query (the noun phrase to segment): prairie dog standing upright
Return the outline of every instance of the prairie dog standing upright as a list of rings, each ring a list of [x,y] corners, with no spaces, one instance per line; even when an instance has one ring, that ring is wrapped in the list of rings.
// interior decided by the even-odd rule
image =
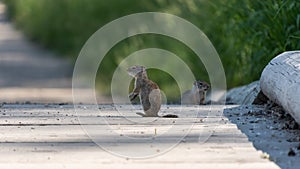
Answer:
[[[140,66],[136,65],[136,66],[129,67],[127,70],[128,74],[135,78],[135,82],[133,91],[129,94],[129,97],[131,101],[137,97],[139,94],[140,101],[143,107],[145,114],[141,113],[136,113],[144,117],[159,117],[158,113],[161,107],[161,95],[160,90],[157,84],[149,79],[148,78],[147,74],[146,69],[144,66]],[[174,118],[178,117],[175,115],[167,115],[161,117],[167,117]]]
[[[131,76],[135,78],[135,82],[133,91],[129,94],[130,101],[131,100],[133,100],[138,95],[139,95],[141,104],[142,104],[145,114],[141,113],[136,113],[144,117],[158,117],[158,111],[160,110],[161,104],[161,99],[160,90],[157,84],[150,80],[149,80],[147,75],[146,68],[142,66],[133,66],[129,68],[128,67],[127,71]]]
[[[192,89],[187,91],[183,93],[181,100],[182,104],[194,104],[201,105],[205,104],[206,94],[207,90],[211,87],[210,86],[207,82],[198,80],[193,83],[193,85]]]

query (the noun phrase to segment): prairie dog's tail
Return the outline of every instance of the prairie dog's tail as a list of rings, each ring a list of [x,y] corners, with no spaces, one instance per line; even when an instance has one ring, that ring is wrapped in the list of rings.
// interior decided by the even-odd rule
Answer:
[[[170,114],[165,115],[160,117],[167,118],[178,118],[178,116],[176,115]]]

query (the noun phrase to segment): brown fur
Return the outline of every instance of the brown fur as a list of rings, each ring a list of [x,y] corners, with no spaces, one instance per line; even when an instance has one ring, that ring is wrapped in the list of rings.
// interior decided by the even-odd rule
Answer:
[[[193,85],[192,89],[187,91],[182,94],[182,96],[181,100],[182,104],[189,104],[204,105],[206,100],[206,93],[210,86],[207,82],[198,80],[193,83]]]
[[[127,71],[131,76],[135,78],[135,83],[133,91],[129,94],[129,97],[131,101],[137,97],[139,94],[140,101],[143,107],[145,114],[141,113],[136,113],[144,117],[159,117],[158,114],[159,111],[161,106],[161,97],[160,90],[157,84],[149,79],[147,75],[146,68],[142,66],[133,66],[129,68],[128,67]],[[170,117],[172,116],[168,115],[166,116],[162,116],[165,117]],[[175,117],[177,115],[172,115],[173,118],[173,116]]]

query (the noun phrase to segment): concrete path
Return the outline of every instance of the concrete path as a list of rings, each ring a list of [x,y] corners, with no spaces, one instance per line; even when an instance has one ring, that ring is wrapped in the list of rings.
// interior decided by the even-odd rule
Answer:
[[[135,114],[136,110],[126,105],[100,105],[98,110],[91,109],[88,105],[78,105],[76,114],[72,105],[4,105],[0,110],[0,154],[4,155],[0,159],[0,168],[20,168],[24,169],[41,168],[94,169],[99,168],[159,168],[172,169],[176,168],[227,169],[251,169],[255,168],[264,169],[275,169],[279,168],[275,163],[269,160],[269,155],[255,149],[246,136],[238,130],[236,125],[232,123],[225,117],[218,114],[223,110],[222,106],[203,106],[199,109],[193,106],[185,106],[181,110],[179,106],[163,106],[161,111],[164,115],[170,113],[179,115],[179,119],[153,118],[141,118]],[[232,105],[230,112],[237,112]]]
[[[0,101],[12,102],[21,101],[19,102],[28,101],[52,101],[56,100],[57,102],[62,101],[71,101],[71,85],[72,67],[69,61],[61,58],[37,45],[32,43],[28,40],[18,31],[15,28],[6,18],[4,11],[5,11],[5,6],[0,2]],[[58,91],[65,98],[57,98]],[[57,91],[54,89],[60,89]]]

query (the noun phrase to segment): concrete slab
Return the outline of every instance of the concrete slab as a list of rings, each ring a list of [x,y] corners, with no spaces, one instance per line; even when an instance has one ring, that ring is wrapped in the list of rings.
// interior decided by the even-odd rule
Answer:
[[[201,106],[199,109],[195,106],[164,105],[160,113],[174,113],[179,115],[179,119],[149,118],[151,122],[143,123],[134,122],[144,119],[134,114],[140,110],[139,106],[133,107],[129,105],[99,105],[102,111],[89,110],[89,105],[78,105],[77,110],[85,110],[76,114],[72,105],[14,105],[6,104],[0,110],[0,153],[5,154],[5,158],[0,158],[0,168],[7,168],[111,168],[188,168],[245,168],[279,168],[274,162],[270,161],[262,151],[257,150],[244,134],[224,116],[220,116],[217,110],[221,111],[226,107],[220,106]],[[111,128],[123,138],[118,144],[97,145],[92,134],[97,133],[97,138],[108,143],[115,142],[114,138],[106,130],[86,131],[86,126],[93,126],[99,129],[108,125],[103,119],[108,119]],[[154,155],[150,157],[133,158],[129,157],[120,157],[118,153],[138,151],[139,152],[148,151],[153,149]],[[160,138],[156,135],[162,136],[161,142],[148,144],[147,138]],[[190,129],[186,136],[181,138],[182,131],[188,128]],[[122,108],[122,115],[117,116],[116,107]],[[161,145],[170,148],[165,152]],[[173,141],[180,137],[179,143]],[[230,106],[231,110],[237,106]],[[199,117],[193,117],[196,113]],[[113,152],[115,150],[121,152]]]

